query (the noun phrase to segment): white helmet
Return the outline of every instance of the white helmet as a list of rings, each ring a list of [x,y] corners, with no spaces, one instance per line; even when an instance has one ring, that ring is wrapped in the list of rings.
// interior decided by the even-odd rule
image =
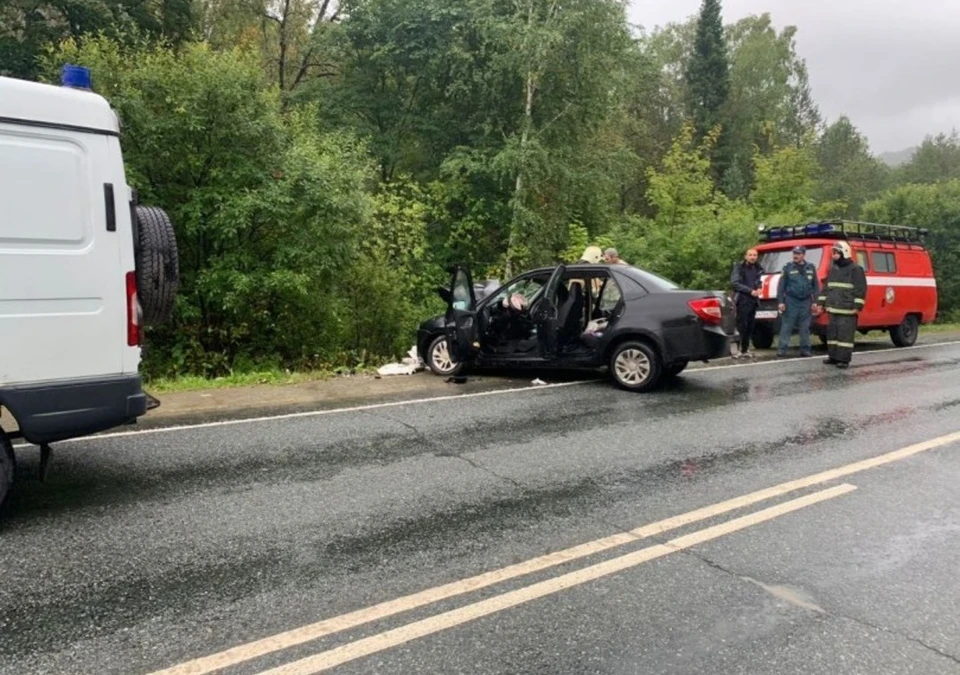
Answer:
[[[848,259],[852,259],[852,254],[851,249],[849,245],[846,241],[837,241],[832,245],[832,250],[840,253],[841,258]]]

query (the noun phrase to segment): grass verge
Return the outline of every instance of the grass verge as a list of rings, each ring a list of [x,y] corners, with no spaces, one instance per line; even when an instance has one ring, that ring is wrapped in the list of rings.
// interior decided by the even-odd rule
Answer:
[[[927,333],[941,333],[960,332],[960,323],[940,323],[938,324],[933,324],[922,326],[920,328],[920,335]]]
[[[160,378],[146,381],[143,386],[149,392],[158,394],[176,392],[195,391],[267,385],[283,386],[331,379],[342,375],[353,374],[368,374],[376,371],[371,368],[360,368],[351,370],[324,370],[297,372],[291,372],[278,370],[237,373],[215,378],[207,378],[200,376],[184,376],[176,378]]]

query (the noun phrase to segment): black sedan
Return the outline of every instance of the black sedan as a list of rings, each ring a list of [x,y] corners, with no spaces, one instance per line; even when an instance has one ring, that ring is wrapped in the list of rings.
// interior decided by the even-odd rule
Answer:
[[[455,376],[467,365],[503,368],[531,367],[557,369],[594,369],[607,367],[617,385],[637,393],[655,388],[665,377],[678,375],[691,361],[707,361],[729,355],[729,342],[735,335],[733,307],[722,292],[684,290],[666,279],[632,266],[576,264],[533,270],[513,279],[478,302],[469,271],[461,266],[451,268],[451,286],[437,290],[449,306],[446,314],[421,323],[416,346],[431,371],[440,376]]]

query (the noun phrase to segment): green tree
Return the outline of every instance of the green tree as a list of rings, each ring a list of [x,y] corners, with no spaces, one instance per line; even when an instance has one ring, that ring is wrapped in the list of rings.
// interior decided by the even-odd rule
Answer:
[[[722,20],[720,0],[703,0],[697,22],[692,54],[686,68],[685,76],[687,87],[689,114],[694,122],[697,139],[703,139],[718,125],[721,130],[721,135],[714,144],[712,163],[715,183],[721,185],[726,171],[733,161],[728,148],[728,120],[725,113],[730,92],[730,73],[727,44]]]
[[[4,75],[34,80],[41,75],[41,59],[45,46],[70,38],[79,38],[85,35],[102,33],[113,38],[127,41],[140,38],[161,39],[176,46],[193,37],[197,24],[197,18],[192,0],[160,0],[156,2],[144,2],[140,0],[9,0],[0,4],[0,75]]]
[[[692,56],[689,61],[685,75],[689,93],[690,116],[694,120],[697,138],[702,139],[717,125],[723,122],[723,111],[727,101],[730,89],[730,78],[727,48],[721,14],[720,0],[703,0],[697,24]]]
[[[335,357],[347,341],[342,286],[357,256],[358,236],[369,220],[372,204],[363,186],[371,174],[364,147],[346,134],[321,134],[315,109],[305,108],[280,116],[279,90],[265,86],[256,53],[214,51],[201,44],[175,51],[161,47],[128,49],[103,38],[65,43],[47,59],[50,70],[66,59],[92,68],[95,86],[110,99],[122,121],[122,137],[129,180],[147,202],[167,208],[176,227],[181,257],[182,284],[174,323],[151,333],[149,353],[153,372],[223,373],[247,362],[304,365]]]
[[[817,144],[816,153],[822,172],[816,196],[819,201],[843,204],[842,212],[834,215],[849,218],[857,217],[864,203],[881,192],[885,188],[889,173],[886,167],[870,153],[868,142],[845,115],[825,129]]]
[[[758,219],[772,225],[785,225],[806,222],[814,217],[817,210],[814,198],[818,165],[812,149],[808,147],[797,148],[792,146],[778,149],[768,155],[757,153],[754,158],[756,181],[750,199],[756,211]]]
[[[931,232],[926,241],[931,250],[938,287],[939,311],[947,320],[960,320],[960,179],[954,179],[937,184],[901,186],[866,204],[863,208],[864,217],[870,221],[927,228]]]
[[[726,289],[730,265],[755,238],[753,210],[743,202],[731,200],[715,189],[710,173],[710,154],[719,132],[715,130],[697,144],[694,127],[689,123],[684,125],[659,169],[650,169],[648,197],[657,215],[652,219],[629,219],[612,233],[618,246],[631,261],[661,274],[687,287],[707,289]]]
[[[935,136],[928,136],[916,151],[910,161],[899,168],[895,173],[895,180],[899,183],[934,183],[945,180],[949,180],[960,177],[960,135],[955,131],[948,135],[942,133]]]
[[[727,114],[729,122],[729,142],[733,156],[732,176],[740,179],[740,188],[728,177],[729,188],[724,191],[729,195],[745,197],[753,183],[753,167],[750,161],[756,147],[762,154],[769,154],[777,147],[785,145],[799,146],[811,142],[820,122],[819,113],[810,93],[805,64],[796,51],[796,27],[788,26],[778,33],[769,14],[743,18],[727,30],[731,64],[730,69],[731,88]]]

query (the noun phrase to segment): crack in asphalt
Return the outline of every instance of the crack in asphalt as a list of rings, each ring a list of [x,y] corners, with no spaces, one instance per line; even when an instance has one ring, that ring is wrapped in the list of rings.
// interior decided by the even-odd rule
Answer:
[[[960,667],[960,657],[951,654],[928,643],[921,639],[894,629],[882,626],[854,616],[827,610],[812,602],[801,597],[797,592],[782,586],[777,586],[766,584],[748,576],[737,573],[703,555],[688,549],[675,549],[676,551],[738,580],[757,586],[776,598],[796,607],[837,620],[847,621],[872,630],[912,642],[941,657],[950,660]],[[675,548],[668,543],[668,547]]]
[[[447,451],[440,447],[434,440],[430,438],[414,425],[382,413],[378,415],[367,413],[369,415],[381,418],[400,425],[411,431],[422,441],[427,445],[434,449],[433,455],[437,457],[457,459],[466,463],[472,467],[488,474],[499,480],[510,484],[524,491],[528,491],[527,487],[512,478],[498,474],[497,472],[475,461],[460,454]]]
[[[532,488],[512,478],[502,475],[477,461],[456,453],[442,449],[434,440],[430,438],[414,425],[382,413],[368,413],[367,414],[374,417],[380,417],[386,420],[400,425],[411,431],[426,444],[434,449],[433,455],[442,458],[452,458],[465,462],[470,466],[512,486],[527,494],[531,494],[534,492]],[[593,516],[588,516],[588,518],[599,524],[612,529],[618,534],[632,534],[630,527],[625,527],[611,521]],[[653,543],[661,543],[655,536],[648,537],[637,537],[637,541],[649,541]]]

